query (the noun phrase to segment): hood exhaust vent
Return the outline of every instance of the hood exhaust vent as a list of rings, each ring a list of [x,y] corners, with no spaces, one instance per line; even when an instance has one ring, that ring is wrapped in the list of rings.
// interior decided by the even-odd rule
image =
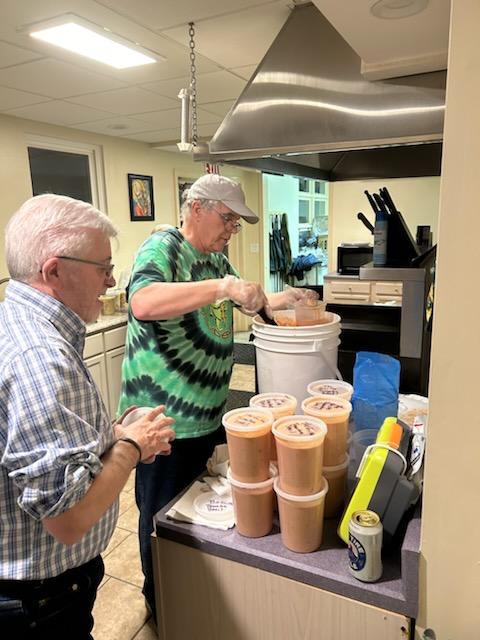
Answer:
[[[446,72],[441,71],[372,82],[365,80],[361,73],[361,60],[313,4],[296,6],[241,95],[209,143],[209,155],[215,162],[278,156],[282,154],[317,153],[345,151],[440,142],[443,136]]]

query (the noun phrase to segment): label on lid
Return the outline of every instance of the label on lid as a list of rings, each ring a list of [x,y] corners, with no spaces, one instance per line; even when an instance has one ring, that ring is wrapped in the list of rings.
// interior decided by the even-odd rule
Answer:
[[[321,429],[319,426],[307,420],[296,420],[292,421],[286,422],[277,426],[276,428],[278,432],[282,432],[287,434],[290,436],[312,436],[317,434]]]

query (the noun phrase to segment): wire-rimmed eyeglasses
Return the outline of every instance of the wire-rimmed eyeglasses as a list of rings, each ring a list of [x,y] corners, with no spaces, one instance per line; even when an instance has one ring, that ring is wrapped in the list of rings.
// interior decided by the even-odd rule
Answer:
[[[106,278],[111,278],[115,265],[111,264],[105,264],[100,262],[68,256],[58,255],[56,258],[94,265],[104,270]]]
[[[234,234],[238,233],[242,228],[242,224],[235,219],[230,214],[222,213],[213,208],[211,209],[222,218],[225,226],[230,226]]]

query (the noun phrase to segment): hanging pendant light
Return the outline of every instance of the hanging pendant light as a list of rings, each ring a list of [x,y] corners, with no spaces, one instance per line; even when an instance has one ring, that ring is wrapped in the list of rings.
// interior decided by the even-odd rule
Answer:
[[[194,151],[198,141],[197,126],[197,110],[196,87],[196,70],[195,47],[194,35],[195,37],[194,22],[189,22],[190,72],[190,84],[189,88],[182,88],[177,96],[181,101],[181,115],[180,142],[176,145],[181,152],[190,152]]]

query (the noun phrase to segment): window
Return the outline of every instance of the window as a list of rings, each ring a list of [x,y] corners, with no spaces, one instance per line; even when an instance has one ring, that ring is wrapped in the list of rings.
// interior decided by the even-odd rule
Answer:
[[[106,211],[106,204],[103,175],[103,164],[101,148],[97,146],[45,138],[38,136],[30,136],[28,143],[28,153],[33,195],[38,195],[44,193],[54,193],[65,195],[91,203],[102,211]]]
[[[328,191],[327,182],[323,181],[303,178],[298,178],[298,217],[299,233],[298,237],[299,241],[298,248],[298,253],[308,253],[314,250],[318,250],[326,252],[327,248],[328,224]]]

